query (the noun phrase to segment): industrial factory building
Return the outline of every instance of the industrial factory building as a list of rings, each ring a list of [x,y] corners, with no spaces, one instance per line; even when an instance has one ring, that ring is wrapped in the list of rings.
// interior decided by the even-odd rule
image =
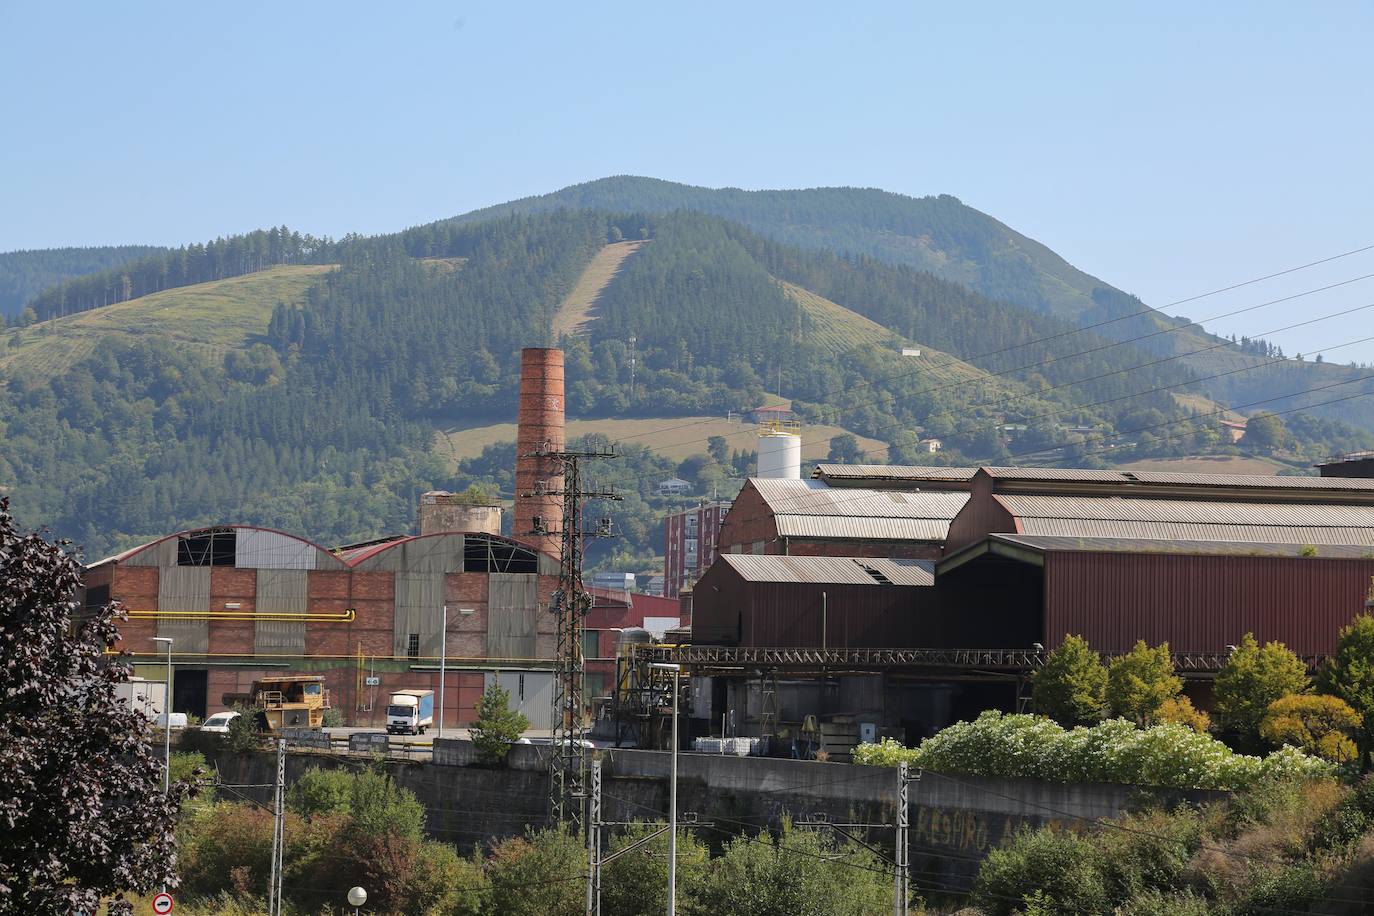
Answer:
[[[388,692],[407,688],[438,689],[441,655],[446,667],[443,701],[446,725],[470,724],[483,688],[499,682],[538,729],[551,726],[556,620],[550,610],[559,581],[558,535],[563,507],[560,463],[537,454],[564,447],[562,351],[531,348],[523,353],[516,479],[530,498],[515,500],[514,538],[500,536],[501,506],[435,490],[420,496],[417,535],[401,535],[330,549],[291,534],[253,526],[225,525],[171,534],[88,566],[84,584],[85,605],[95,608],[116,599],[126,606],[130,619],[122,624],[119,648],[133,654],[139,674],[150,680],[164,679],[156,636],[173,639],[173,710],[201,716],[226,708],[226,697],[246,694],[256,678],[289,672],[324,675],[331,703],[349,724],[382,725]],[[652,626],[661,631],[679,625],[678,601],[593,589],[584,650],[591,697],[613,682],[615,649],[621,630]]]
[[[1374,479],[1347,477],[1274,477],[1028,468],[938,468],[819,465],[808,480],[750,480],[721,531],[722,556],[693,589],[694,644],[674,654],[719,682],[701,686],[697,713],[729,723],[743,735],[828,714],[920,734],[985,705],[1015,708],[1024,697],[1027,676],[1049,648],[1073,632],[1106,653],[1125,652],[1139,639],[1168,644],[1193,678],[1207,678],[1248,631],[1262,641],[1279,640],[1313,660],[1333,650],[1339,628],[1365,609],[1374,570]],[[890,565],[928,559],[933,577]]]

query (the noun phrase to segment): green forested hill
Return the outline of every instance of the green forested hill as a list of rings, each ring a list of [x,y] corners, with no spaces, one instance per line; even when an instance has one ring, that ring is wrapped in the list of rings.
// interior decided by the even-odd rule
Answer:
[[[66,280],[116,267],[163,250],[152,246],[109,246],[101,247],[48,249],[0,253],[0,327],[7,319],[17,319],[28,302],[40,292]]]
[[[1161,357],[1175,357],[1208,395],[1225,403],[1248,404],[1264,401],[1273,410],[1310,406],[1355,390],[1372,390],[1366,384],[1309,397],[1269,400],[1318,385],[1330,385],[1367,375],[1368,371],[1328,364],[1317,368],[1273,362],[1257,352],[1263,341],[1240,347],[1209,334],[1181,318],[1149,310],[1140,300],[1073,266],[1044,245],[949,195],[915,198],[875,189],[839,188],[752,191],[705,188],[634,176],[614,176],[466,214],[458,222],[481,221],[501,214],[544,212],[565,208],[588,208],[616,212],[666,213],[683,210],[715,215],[748,228],[759,236],[801,249],[833,254],[863,256],[875,262],[923,271],[981,293],[984,297],[1095,328],[1098,336],[1117,341],[1133,340],[1135,349]],[[1374,431],[1374,397],[1314,407],[1324,417],[1342,419]],[[1212,380],[1215,375],[1237,368],[1254,369]]]
[[[46,291],[34,299],[57,317],[0,334],[0,485],[22,521],[78,540],[93,556],[179,528],[228,520],[269,525],[340,543],[410,528],[418,492],[495,477],[491,461],[454,466],[434,451],[435,431],[457,417],[494,424],[515,416],[520,347],[553,343],[553,316],[604,247],[626,239],[648,239],[598,290],[595,319],[565,338],[569,412],[581,418],[712,417],[747,410],[780,393],[807,423],[836,425],[886,445],[863,461],[933,459],[913,448],[920,435],[945,439],[945,462],[1000,462],[1058,445],[1034,460],[1079,463],[1225,451],[1212,421],[1189,422],[1190,373],[1177,362],[1151,365],[1152,353],[1079,332],[1066,318],[999,301],[906,264],[792,246],[717,216],[688,212],[623,214],[567,209],[478,220],[448,220],[381,237],[318,240],[275,229],[180,249]],[[672,465],[637,449],[638,475],[617,475],[637,496],[611,509],[632,541],[618,546],[632,557],[654,551],[651,490]],[[699,441],[678,474],[714,486],[749,469],[751,436]],[[1301,427],[1323,448],[1371,443],[1345,426],[1330,424]],[[89,308],[93,294],[117,287],[120,303]],[[679,452],[693,435],[690,427],[671,437]],[[903,343],[923,349],[921,359],[901,355]]]

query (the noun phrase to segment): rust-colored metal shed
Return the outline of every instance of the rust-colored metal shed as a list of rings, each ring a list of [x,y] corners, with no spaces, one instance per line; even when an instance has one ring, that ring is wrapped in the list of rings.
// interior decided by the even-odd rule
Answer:
[[[922,597],[930,592],[933,579],[929,562],[847,557],[800,557],[761,555],[721,555],[694,588],[693,641],[699,644],[722,644],[755,647],[870,647],[912,645]]]
[[[937,565],[938,590],[945,606],[965,608],[965,613],[1004,620],[1009,614],[1040,619],[1040,641],[1048,647],[1058,644],[1066,634],[1082,635],[1098,651],[1126,651],[1140,638],[1152,645],[1167,641],[1175,653],[1221,653],[1249,632],[1262,642],[1277,639],[1302,656],[1332,653],[1339,629],[1364,610],[1374,572],[1374,546],[1023,535],[993,535],[948,557]],[[979,603],[961,601],[961,592],[982,588]],[[985,591],[989,582],[1008,584],[995,594]],[[1005,642],[990,632],[988,646]]]

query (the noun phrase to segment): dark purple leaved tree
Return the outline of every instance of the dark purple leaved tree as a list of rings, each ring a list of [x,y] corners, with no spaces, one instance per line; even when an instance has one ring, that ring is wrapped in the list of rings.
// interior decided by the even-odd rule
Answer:
[[[103,654],[116,641],[115,619],[123,615],[117,604],[82,615],[76,601],[82,567],[67,545],[17,531],[6,500],[0,499],[0,913],[94,913],[105,900],[114,914],[130,912],[120,895],[125,891],[147,892],[176,883],[174,829],[181,800],[193,790],[186,784],[173,784],[170,797],[164,796],[161,754],[150,745],[150,723],[116,696],[116,684],[129,678],[129,666]]]

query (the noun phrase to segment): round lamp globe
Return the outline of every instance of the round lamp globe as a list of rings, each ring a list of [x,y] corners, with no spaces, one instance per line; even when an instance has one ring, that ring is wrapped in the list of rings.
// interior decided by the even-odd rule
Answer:
[[[359,886],[355,886],[348,891],[347,898],[350,905],[354,907],[360,907],[366,903],[367,895],[365,889]]]

